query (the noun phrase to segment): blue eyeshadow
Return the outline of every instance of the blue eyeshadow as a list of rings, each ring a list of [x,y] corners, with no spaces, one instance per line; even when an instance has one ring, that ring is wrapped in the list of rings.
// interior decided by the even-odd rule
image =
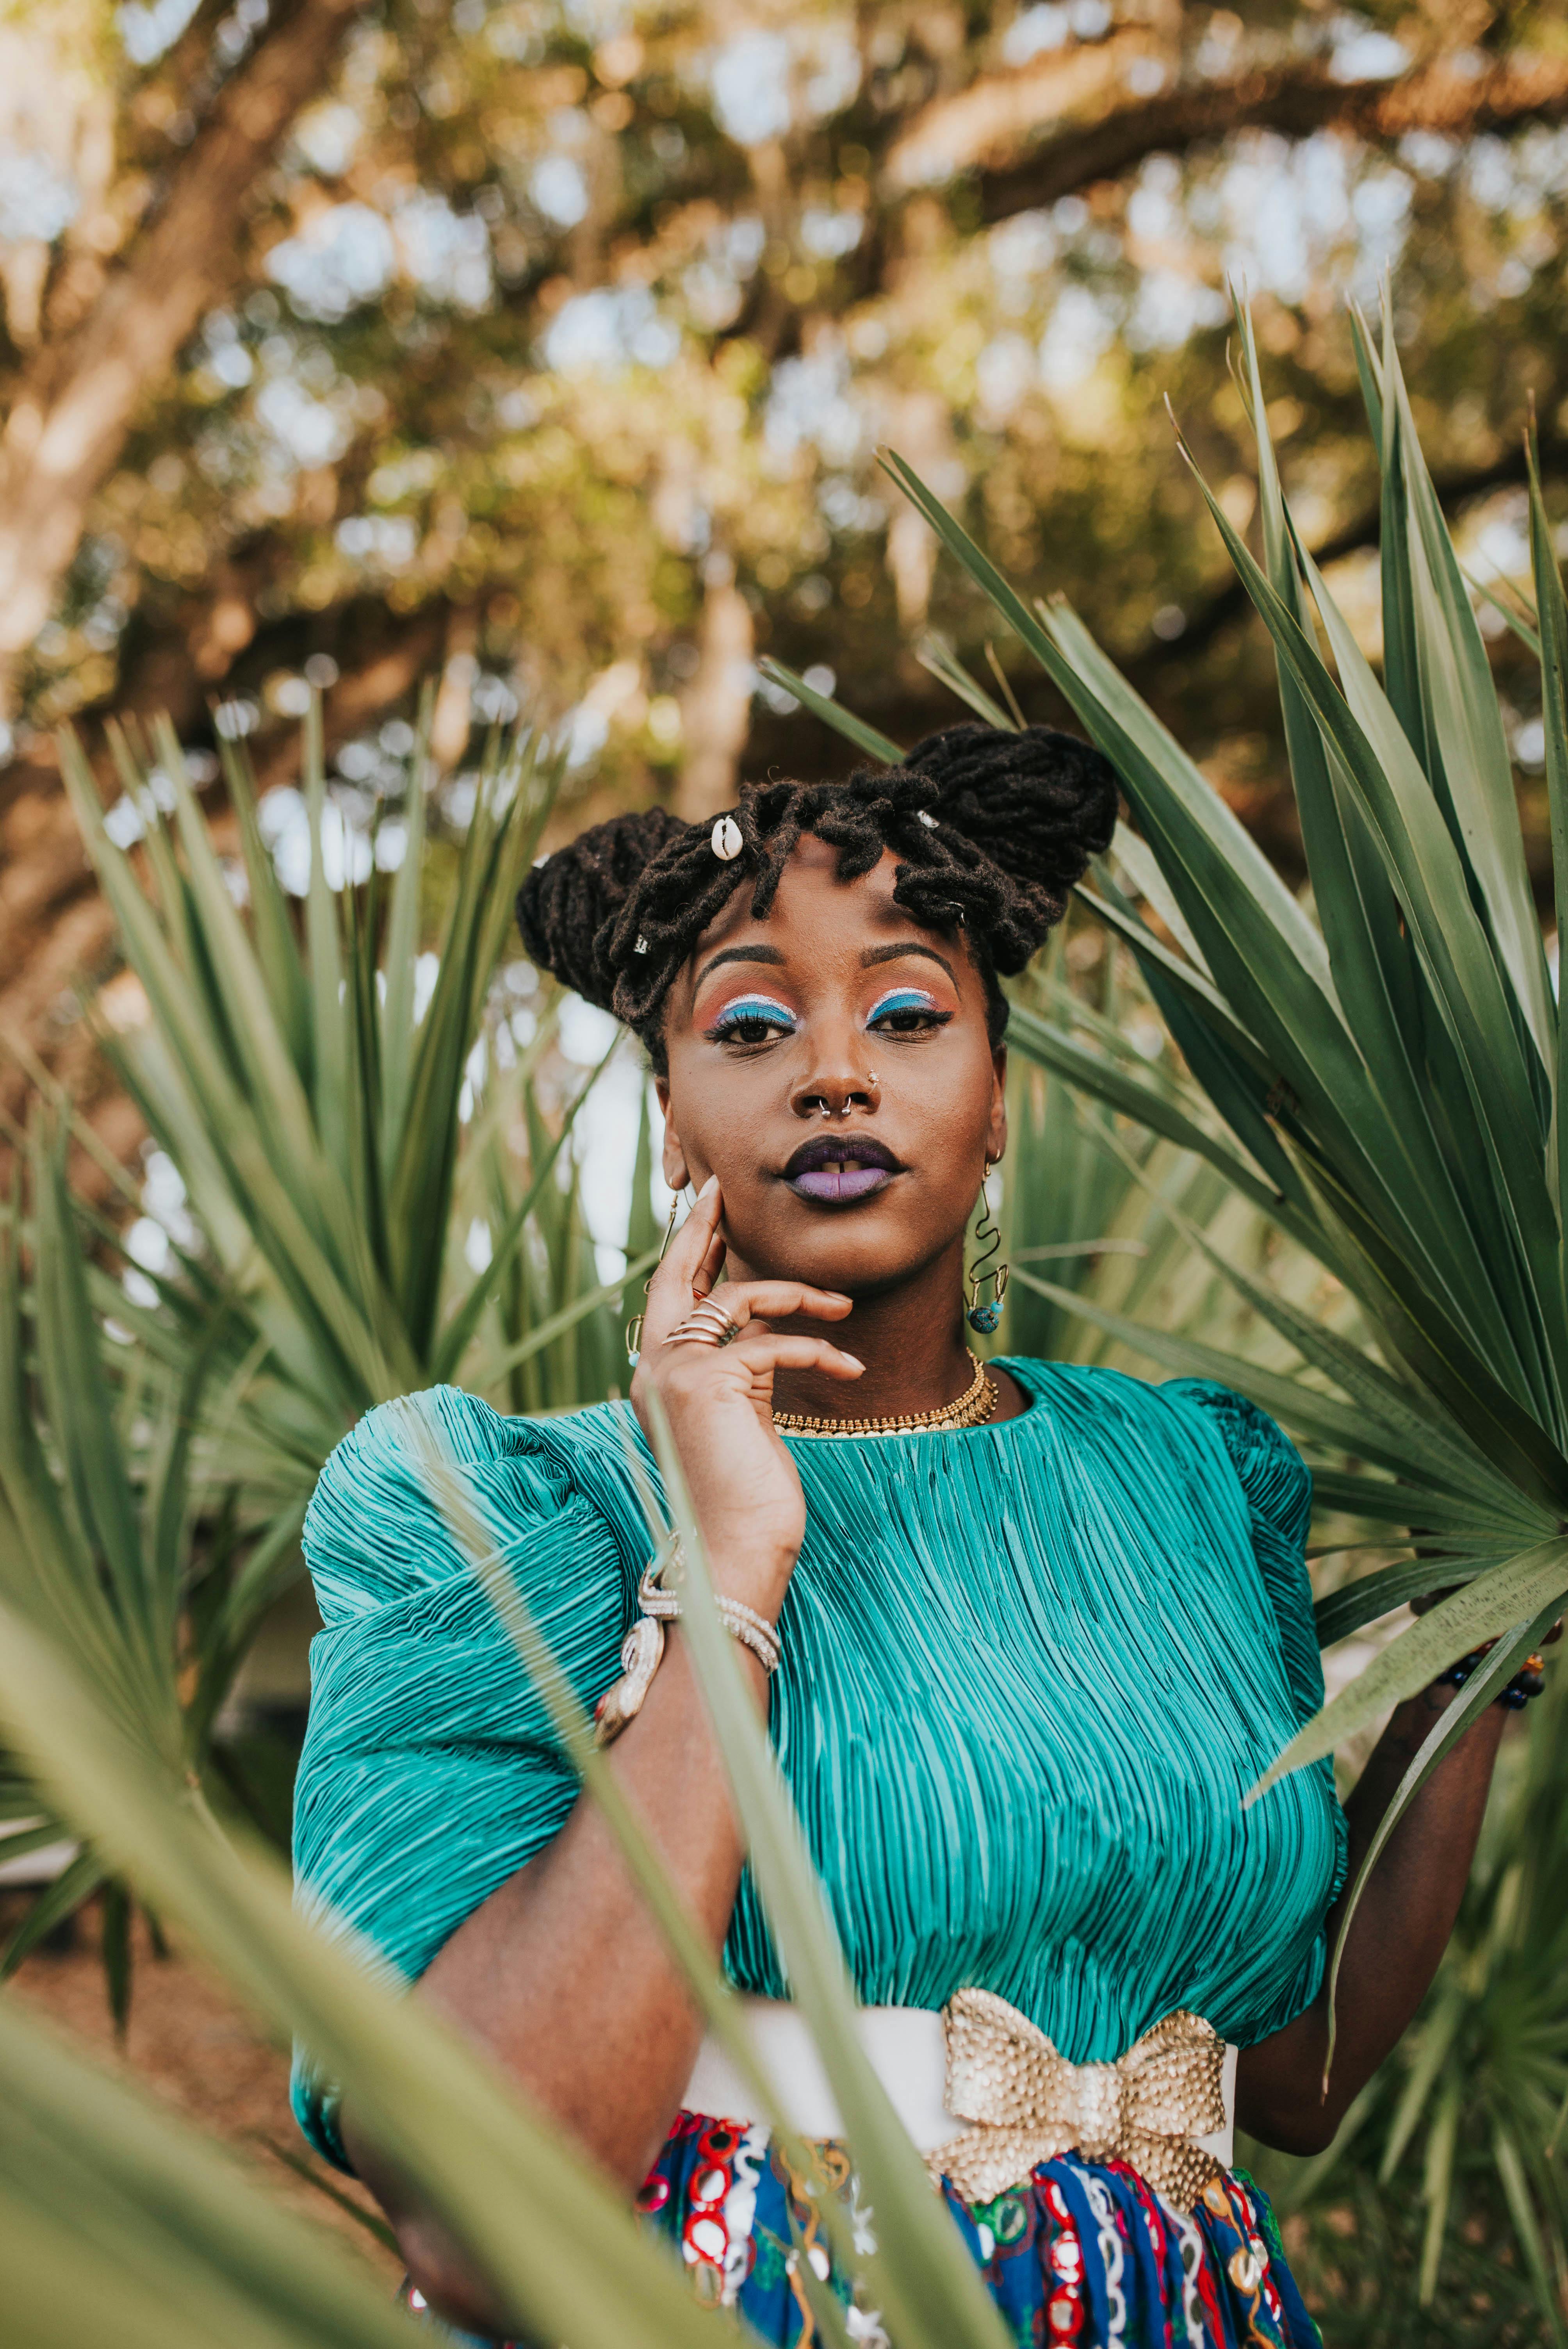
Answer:
[[[936,999],[926,991],[913,988],[905,988],[893,991],[878,1000],[869,1017],[873,1019],[891,1011],[909,1009],[934,1009],[939,1008]]]
[[[776,999],[759,996],[751,996],[735,999],[725,1007],[713,1025],[718,1030],[745,1020],[761,1018],[783,1021],[793,1027],[796,1022],[794,1013]]]

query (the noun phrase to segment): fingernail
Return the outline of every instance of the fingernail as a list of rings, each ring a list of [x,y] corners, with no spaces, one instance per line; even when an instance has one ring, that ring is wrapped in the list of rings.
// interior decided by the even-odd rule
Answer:
[[[863,1371],[865,1366],[861,1361],[845,1350],[840,1349],[842,1359],[860,1371]]]
[[[710,1174],[702,1186],[697,1195],[699,1204],[717,1189],[718,1179],[716,1173]]]

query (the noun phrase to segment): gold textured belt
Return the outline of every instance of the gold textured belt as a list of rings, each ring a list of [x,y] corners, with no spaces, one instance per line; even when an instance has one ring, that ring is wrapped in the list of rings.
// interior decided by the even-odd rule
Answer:
[[[1024,2182],[1037,2163],[1073,2151],[1091,2160],[1124,2159],[1171,2201],[1191,2209],[1229,2155],[1227,2049],[1208,2023],[1185,2011],[1164,2017],[1114,2064],[1070,2064],[1025,2015],[993,1992],[967,1988],[941,2011],[875,2006],[856,2011],[857,2034],[901,2121],[936,2177],[948,2176],[966,2201],[984,2202]],[[802,2137],[841,2140],[845,2133],[838,2104],[803,2013],[789,2002],[743,1996],[740,2002],[748,2034],[773,2085],[784,2120]],[[760,2121],[749,2087],[717,2040],[704,2041],[681,2102],[687,2110],[744,2123]]]
[[[1037,2165],[1070,2151],[1094,2162],[1124,2160],[1171,2202],[1190,2211],[1221,2167],[1213,2152],[1197,2141],[1225,2127],[1224,2044],[1208,2023],[1187,2010],[1174,2012],[1150,2026],[1128,2052],[1111,2063],[1072,2064],[1025,2015],[992,1992],[970,1988],[957,1992],[943,2011],[946,2049],[946,2108],[970,2127],[925,2157],[934,2176],[948,2178],[965,2202],[983,2203],[1024,2182]]]

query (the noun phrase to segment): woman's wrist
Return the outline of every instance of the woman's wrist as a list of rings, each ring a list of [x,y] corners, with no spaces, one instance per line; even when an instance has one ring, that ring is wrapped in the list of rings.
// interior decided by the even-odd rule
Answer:
[[[716,1595],[734,1599],[759,1613],[769,1625],[776,1625],[798,1557],[798,1550],[790,1549],[759,1556],[753,1548],[739,1552],[709,1550],[709,1569]]]
[[[614,1743],[641,1713],[666,1652],[669,1633],[679,1625],[686,1610],[682,1596],[688,1571],[679,1536],[667,1542],[642,1575],[637,1592],[638,1613],[621,1648],[622,1674],[600,1697],[593,1713],[594,1743],[603,1749]],[[722,1628],[754,1661],[766,1682],[779,1668],[781,1655],[775,1618],[717,1584],[714,1601]]]
[[[1496,1692],[1493,1702],[1503,1712],[1520,1710],[1544,1691],[1544,1657],[1539,1652],[1529,1655],[1503,1687]],[[1480,1670],[1498,1641],[1494,1639],[1484,1641],[1439,1675],[1425,1692],[1429,1700],[1451,1700]]]
[[[1383,1743],[1398,1747],[1407,1761],[1414,1758],[1433,1730],[1438,1717],[1446,1713],[1458,1695],[1458,1690],[1440,1679],[1403,1702],[1393,1711]],[[1468,1745],[1478,1740],[1495,1743],[1508,1716],[1501,1707],[1493,1702],[1476,1715],[1460,1740],[1460,1745]]]

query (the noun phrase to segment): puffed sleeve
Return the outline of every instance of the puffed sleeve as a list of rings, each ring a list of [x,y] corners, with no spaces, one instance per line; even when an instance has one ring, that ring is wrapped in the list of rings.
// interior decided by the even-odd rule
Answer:
[[[1269,1415],[1251,1401],[1219,1384],[1196,1378],[1166,1381],[1161,1392],[1200,1408],[1217,1428],[1237,1475],[1250,1511],[1253,1547],[1277,1624],[1281,1654],[1299,1723],[1304,1725],[1324,1704],[1325,1685],[1313,1612],[1313,1595],[1305,1554],[1312,1505],[1312,1474],[1295,1445]]]
[[[351,1930],[397,1977],[416,1980],[459,1923],[558,1833],[574,1803],[578,1783],[515,1647],[427,1486],[419,1461],[421,1441],[435,1433],[544,1640],[583,1704],[590,1706],[615,1677],[635,1582],[609,1522],[529,1421],[503,1419],[474,1397],[442,1388],[373,1410],[335,1450],[321,1476],[305,1520],[304,1544],[325,1626],[312,1648],[312,1702],[294,1797],[294,1868],[301,1909],[335,1930]],[[331,2159],[343,2164],[332,2090],[296,2062],[294,2107],[308,2137]]]

